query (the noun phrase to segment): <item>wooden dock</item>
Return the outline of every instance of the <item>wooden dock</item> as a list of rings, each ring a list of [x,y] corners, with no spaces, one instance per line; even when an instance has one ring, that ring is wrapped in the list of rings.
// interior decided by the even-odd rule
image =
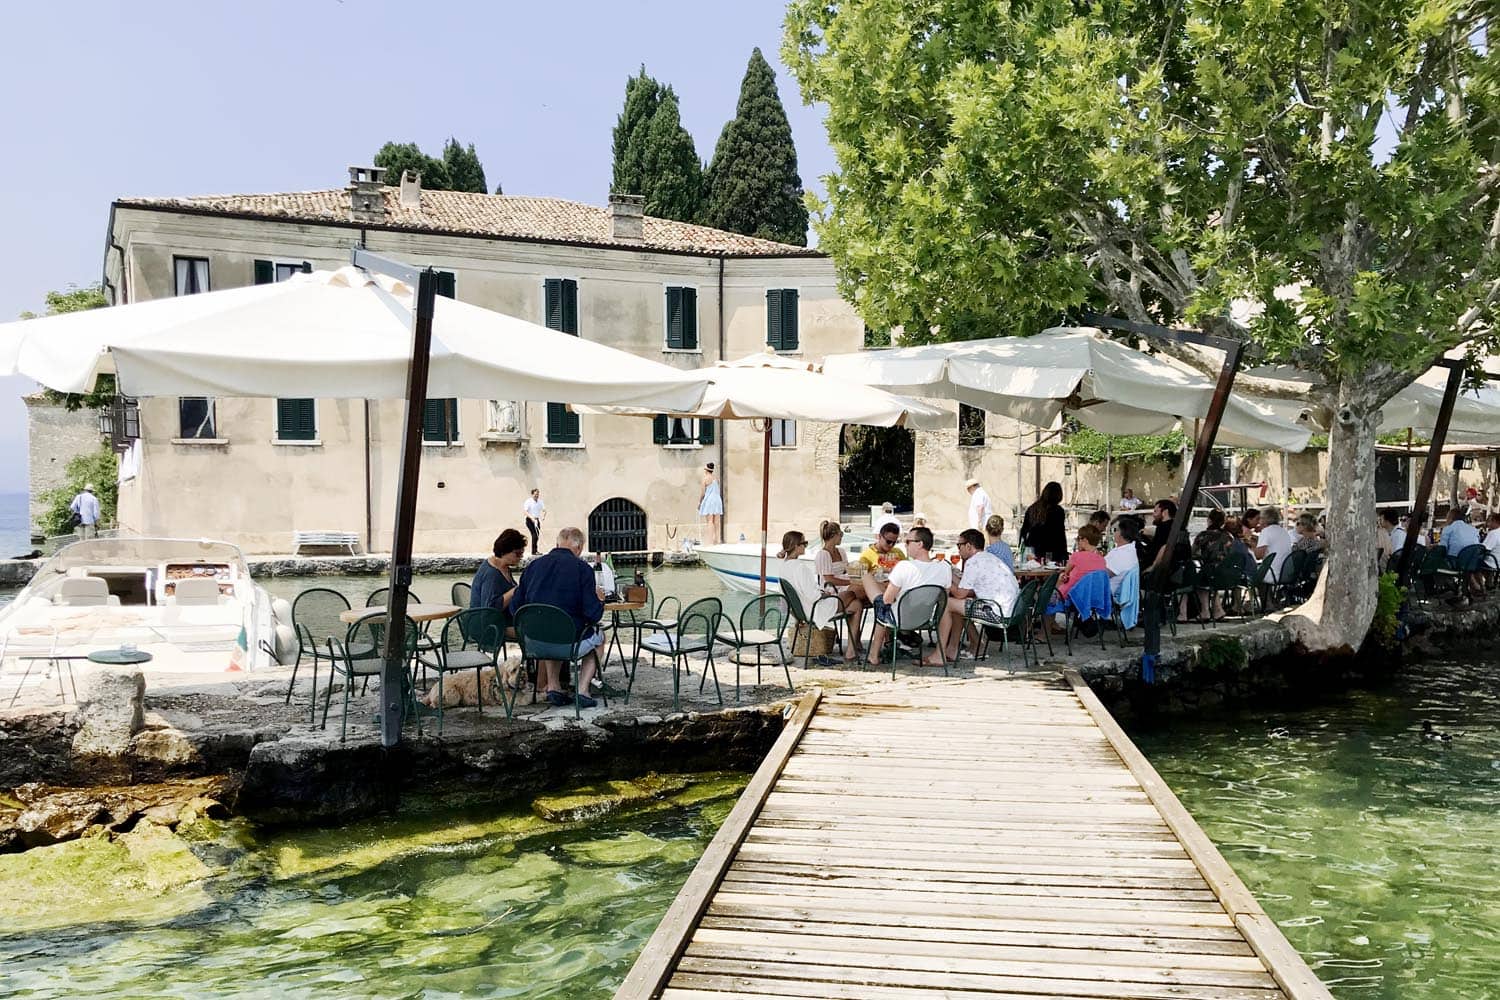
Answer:
[[[958,680],[805,697],[615,995],[617,1000],[766,1000],[773,998],[1032,1000],[1041,997],[1237,1000],[1332,999],[1190,816],[1076,673],[1060,681],[1026,677]]]

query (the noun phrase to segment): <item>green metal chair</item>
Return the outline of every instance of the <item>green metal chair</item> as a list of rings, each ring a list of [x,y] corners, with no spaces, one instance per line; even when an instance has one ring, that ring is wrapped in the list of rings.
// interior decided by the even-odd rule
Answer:
[[[538,660],[561,660],[571,670],[576,670],[583,657],[579,650],[584,635],[567,612],[556,606],[532,603],[519,608],[513,617],[514,627],[524,660],[539,674]],[[577,697],[583,693],[575,685],[574,705],[576,718],[581,716],[581,705]],[[562,650],[562,655],[539,655],[538,646]],[[600,694],[607,708],[608,700],[602,688]],[[533,702],[536,689],[533,683]]]
[[[818,610],[826,601],[841,609],[826,619],[834,627],[841,649],[844,640],[839,630],[840,625],[850,628],[858,628],[847,611],[842,610],[836,595],[824,595],[817,598],[810,608],[804,606],[801,596],[790,581],[784,579],[779,582],[782,593],[792,623],[805,626],[805,641],[802,653],[804,660],[804,670],[808,669],[811,653],[813,622],[818,616]],[[794,636],[791,655],[794,660],[797,655]]]
[[[1182,603],[1185,598],[1192,598],[1196,609],[1196,594],[1199,587],[1199,576],[1197,564],[1190,560],[1181,564],[1175,572],[1175,578],[1164,597],[1170,608],[1170,613],[1163,616],[1172,634],[1176,636]],[[1203,621],[1201,611],[1198,611],[1197,621],[1203,629],[1207,629],[1207,623]]]
[[[348,708],[355,680],[361,680],[367,688],[369,678],[380,676],[383,670],[385,644],[388,621],[385,615],[371,615],[349,626],[343,643],[331,636],[326,640],[333,665],[333,673],[344,676],[341,728],[341,743],[347,740]],[[417,651],[418,630],[415,622],[408,618],[403,635],[405,669],[403,673],[403,689],[401,696],[404,709],[418,719],[410,670]],[[332,675],[325,691],[324,711],[320,728],[326,728],[328,714],[330,709],[333,680]],[[417,728],[420,735],[420,720]]]
[[[345,636],[349,628],[339,617],[352,606],[343,594],[329,588],[311,588],[298,594],[292,605],[293,626],[298,645],[297,654],[285,699],[286,704],[290,703],[300,662],[305,654],[312,657],[313,684],[309,723],[316,721],[316,695],[319,660],[331,657],[326,650],[326,639]]]
[[[967,635],[968,625],[974,624],[980,639],[975,652],[977,659],[986,659],[991,638],[989,633],[992,629],[999,632],[1002,648],[1002,659],[1008,649],[1009,629],[1016,628],[1021,649],[1022,668],[1027,665],[1026,650],[1031,643],[1031,638],[1026,626],[1039,589],[1039,581],[1032,580],[1027,582],[1020,590],[1009,616],[1002,615],[994,620],[987,615],[975,617],[966,610],[957,651],[962,652]]]
[[[681,599],[668,594],[657,603],[652,586],[645,582],[646,598],[643,609],[628,612],[628,619],[621,623],[621,628],[628,627],[632,629],[634,645],[631,670],[632,674],[637,666],[642,640],[647,633],[670,633],[677,627],[682,611]]]
[[[754,647],[756,654],[757,685],[761,683],[762,650],[769,646],[776,650],[786,675],[789,692],[795,691],[789,671],[789,663],[781,645],[788,617],[788,600],[781,595],[767,594],[756,597],[742,609],[738,623],[725,614],[717,630],[716,641],[737,652]],[[740,661],[735,656],[735,701],[740,702]],[[700,692],[706,678],[700,679]]]
[[[1216,596],[1220,598],[1220,604],[1225,608],[1227,617],[1230,606],[1238,607],[1241,590],[1248,585],[1242,560],[1232,553],[1212,568],[1206,575],[1206,590],[1202,585],[1204,581],[1200,577],[1200,593],[1206,592],[1208,596],[1208,620],[1217,628],[1218,620],[1213,614],[1213,603]]]
[[[1456,588],[1462,594],[1469,594],[1469,580],[1470,574],[1478,573],[1484,568],[1489,551],[1481,544],[1474,544],[1465,547],[1453,558],[1451,567],[1437,570],[1438,574],[1444,577],[1452,577]]]
[[[1434,595],[1439,581],[1447,582],[1453,567],[1452,559],[1441,545],[1433,545],[1426,548],[1416,571],[1416,580],[1422,589],[1421,597],[1426,600]]]
[[[472,585],[464,582],[454,582],[450,589],[450,595],[451,603],[461,608],[469,608],[472,602]]]
[[[383,606],[387,604],[389,587],[380,587],[371,592],[367,599],[366,607]],[[408,602],[417,604],[424,603],[418,595],[408,589]]]
[[[680,711],[680,677],[690,654],[701,652],[706,656],[704,675],[712,672],[719,704],[723,704],[722,693],[713,658],[713,647],[723,614],[721,602],[715,598],[705,598],[690,604],[682,613],[672,631],[658,631],[643,638],[640,648],[652,654],[653,667],[658,655],[670,656],[673,666],[673,711]],[[637,667],[633,665],[627,687],[626,699],[627,705],[633,684]]]
[[[505,616],[497,608],[467,609],[445,622],[438,642],[433,649],[419,651],[417,661],[424,673],[430,668],[436,672],[438,692],[438,733],[442,735],[444,718],[443,695],[444,677],[447,672],[474,669],[476,678],[476,694],[479,712],[483,715],[483,669],[488,666],[494,673],[507,719],[512,719],[517,693],[508,698],[499,668],[499,655],[504,646]]]
[[[906,631],[927,632],[934,642],[938,644],[939,657],[943,662],[944,676],[949,675],[948,665],[941,644],[937,643],[938,625],[947,608],[947,590],[941,586],[933,584],[914,587],[901,591],[891,609],[894,625],[877,622],[890,630],[889,645],[893,680],[896,676],[897,652],[897,633]]]
[[[1250,579],[1248,584],[1252,598],[1260,614],[1264,614],[1269,611],[1272,597],[1272,586],[1268,581],[1269,575],[1275,560],[1274,554],[1268,554],[1259,563]]]
[[[1118,591],[1112,589],[1111,598],[1111,619],[1118,633],[1121,649],[1129,646],[1128,631],[1123,621],[1124,606],[1118,599]],[[1124,576],[1127,581],[1133,574],[1135,579],[1134,586],[1138,595],[1137,604],[1138,614],[1140,609],[1139,604],[1140,600],[1144,598],[1144,592],[1140,590],[1140,570],[1138,566],[1128,569]]]
[[[1039,581],[1035,598],[1030,607],[1026,624],[1027,633],[1034,633],[1039,623],[1049,651],[1049,656],[1055,656],[1050,637],[1050,630],[1047,613],[1047,608],[1051,605],[1056,589],[1060,573],[1051,573]],[[1037,650],[1038,665],[1040,663],[1039,650]]]
[[[1110,603],[1111,610],[1108,618],[1101,617],[1097,608],[1092,609],[1089,618],[1080,619],[1076,608],[1070,599],[1065,611],[1066,623],[1064,630],[1065,644],[1068,656],[1072,656],[1071,639],[1074,634],[1079,634],[1081,622],[1090,621],[1095,623],[1101,650],[1106,649],[1103,622],[1113,619],[1113,599]],[[1096,570],[1095,573],[1103,573],[1105,592],[1108,593],[1108,573],[1104,570]],[[1092,572],[1083,576],[1091,576]]]

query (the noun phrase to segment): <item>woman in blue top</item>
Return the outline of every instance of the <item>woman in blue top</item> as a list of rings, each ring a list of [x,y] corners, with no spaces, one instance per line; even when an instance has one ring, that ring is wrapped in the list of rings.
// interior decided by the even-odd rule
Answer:
[[[526,539],[517,529],[505,529],[494,542],[493,553],[480,565],[473,578],[471,586],[471,608],[492,608],[506,611],[508,620],[508,606],[516,586],[515,569],[525,555],[527,543]]]
[[[715,466],[713,462],[706,463],[698,514],[708,520],[708,544],[718,544],[721,540],[721,522],[724,509],[720,486],[715,473]]]

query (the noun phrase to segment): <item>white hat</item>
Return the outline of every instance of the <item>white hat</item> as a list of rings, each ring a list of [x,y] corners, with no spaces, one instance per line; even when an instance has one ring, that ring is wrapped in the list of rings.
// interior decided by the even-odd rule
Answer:
[[[91,492],[95,492],[96,487],[92,482],[86,483],[83,487],[84,491]]]
[[[981,481],[973,478],[970,478],[963,484],[966,489],[979,486]]]

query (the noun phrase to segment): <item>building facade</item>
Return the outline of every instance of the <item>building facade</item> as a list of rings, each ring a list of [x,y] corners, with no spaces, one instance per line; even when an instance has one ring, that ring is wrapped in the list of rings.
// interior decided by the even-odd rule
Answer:
[[[614,199],[609,209],[553,199],[485,195],[384,185],[366,168],[346,189],[286,194],[117,201],[112,207],[105,267],[105,294],[116,304],[282,280],[299,271],[344,266],[354,245],[442,272],[441,293],[684,369],[768,350],[812,360],[862,346],[863,325],[837,293],[831,261],[815,251],[643,216],[633,198]],[[421,552],[485,551],[501,529],[521,524],[521,503],[536,486],[548,506],[547,528],[608,522],[632,543],[619,548],[674,549],[704,534],[698,511],[702,468],[711,460],[721,469],[726,503],[726,537],[758,530],[762,434],[743,422],[721,425],[573,413],[556,404],[499,400],[431,401],[425,422],[416,545]],[[141,401],[141,438],[121,485],[119,522],[136,534],[225,537],[252,552],[287,552],[295,530],[356,532],[370,551],[389,550],[404,404],[398,400],[156,398]],[[772,458],[777,524],[814,525],[838,511],[837,426],[780,427]]]

